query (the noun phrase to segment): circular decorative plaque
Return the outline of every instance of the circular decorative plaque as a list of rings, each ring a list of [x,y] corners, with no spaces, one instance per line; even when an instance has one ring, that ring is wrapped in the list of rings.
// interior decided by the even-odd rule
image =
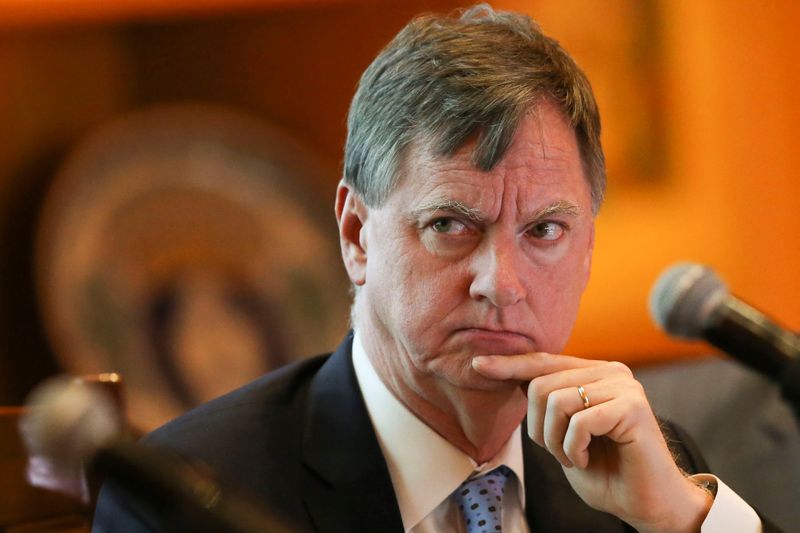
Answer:
[[[313,162],[317,159],[274,129],[238,113],[212,106],[188,105],[150,108],[124,117],[98,130],[71,155],[56,176],[44,205],[37,244],[38,292],[47,331],[62,366],[74,373],[118,372],[124,376],[129,419],[136,427],[147,431],[191,407],[234,388],[290,360],[332,349],[346,330],[349,304],[346,279],[339,256],[331,202],[317,197],[319,185],[335,180],[334,170]]]

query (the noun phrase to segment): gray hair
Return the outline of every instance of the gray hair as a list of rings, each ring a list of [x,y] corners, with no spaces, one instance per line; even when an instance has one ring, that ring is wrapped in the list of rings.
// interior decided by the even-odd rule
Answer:
[[[415,140],[424,140],[437,157],[449,157],[476,134],[477,143],[471,159],[477,168],[488,171],[502,159],[522,118],[543,99],[550,99],[562,109],[575,131],[586,177],[591,187],[593,213],[597,213],[605,191],[605,162],[600,140],[600,120],[597,105],[587,77],[557,41],[543,34],[539,26],[528,17],[520,14],[494,11],[488,4],[481,4],[450,16],[425,15],[414,19],[384,48],[363,74],[350,108],[345,149],[344,178],[370,207],[380,206],[397,184],[400,165],[407,149]]]

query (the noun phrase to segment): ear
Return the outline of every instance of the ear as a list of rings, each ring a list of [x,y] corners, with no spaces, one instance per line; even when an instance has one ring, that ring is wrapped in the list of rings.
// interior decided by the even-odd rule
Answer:
[[[591,226],[589,240],[587,244],[587,248],[586,253],[584,260],[584,271],[583,290],[585,290],[588,284],[590,277],[595,237],[595,225],[593,220]]]
[[[357,286],[364,285],[366,277],[367,249],[366,234],[363,227],[367,219],[368,209],[359,196],[351,187],[342,180],[337,187],[335,210],[339,231],[340,243],[343,261],[351,281]]]

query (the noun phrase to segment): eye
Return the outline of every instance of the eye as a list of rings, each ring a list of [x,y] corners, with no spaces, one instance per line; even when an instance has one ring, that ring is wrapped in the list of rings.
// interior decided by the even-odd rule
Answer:
[[[437,233],[448,234],[463,233],[467,228],[463,223],[451,218],[438,218],[431,223],[430,227]]]
[[[541,222],[534,225],[529,231],[532,236],[538,239],[549,241],[556,241],[562,236],[565,230],[564,226],[558,223],[550,221],[545,222]]]

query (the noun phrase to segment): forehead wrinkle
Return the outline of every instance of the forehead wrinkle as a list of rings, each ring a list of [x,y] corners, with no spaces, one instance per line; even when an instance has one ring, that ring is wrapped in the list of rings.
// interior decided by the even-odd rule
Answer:
[[[509,170],[515,170],[527,167],[534,166],[538,172],[562,171],[570,166],[571,162],[571,151],[550,143],[539,140],[528,142],[526,147],[529,154],[533,154],[535,161],[523,161],[518,163],[510,161],[506,163]]]
[[[427,201],[412,211],[414,216],[418,216],[423,213],[439,211],[446,211],[459,214],[473,221],[478,222],[484,220],[485,216],[480,209],[466,205],[465,203],[458,200],[442,198],[443,199],[435,199]]]

